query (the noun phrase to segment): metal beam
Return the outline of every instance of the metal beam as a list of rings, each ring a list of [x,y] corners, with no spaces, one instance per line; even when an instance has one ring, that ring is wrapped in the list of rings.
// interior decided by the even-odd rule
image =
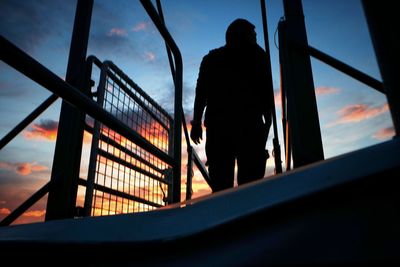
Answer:
[[[304,47],[297,43],[293,43],[296,48],[300,49],[304,49],[313,57],[338,70],[361,82],[382,93],[385,94],[384,87],[383,83],[368,75],[362,72],[335,58],[334,58],[327,54],[311,46]]]
[[[51,178],[51,187],[49,193],[46,211],[46,221],[57,219],[72,218],[75,213],[76,200],[81,156],[82,145],[85,114],[63,100],[61,110],[57,138],[53,162]],[[85,83],[85,65],[90,26],[93,4],[93,0],[78,0],[76,11],[68,64],[66,78],[66,82],[75,87],[83,91]]]
[[[286,55],[282,67],[286,73],[284,83],[286,88],[288,111],[287,112],[290,130],[290,138],[292,145],[293,167],[297,167],[312,163],[324,159],[324,157],[318,113],[314,86],[310,58],[308,53],[296,50],[289,44],[294,41],[303,45],[308,46],[303,10],[301,0],[284,0],[285,21],[280,23],[285,23],[284,32],[280,31],[278,35],[284,35],[286,40],[285,45],[279,48]]]
[[[395,1],[386,1],[383,3],[379,1],[369,0],[363,0],[362,3],[372,41],[374,48],[380,71],[383,81],[385,91],[394,126],[396,136],[400,136],[400,85],[398,75],[398,66],[400,58],[399,42],[400,38],[400,34],[398,24],[398,9]]]

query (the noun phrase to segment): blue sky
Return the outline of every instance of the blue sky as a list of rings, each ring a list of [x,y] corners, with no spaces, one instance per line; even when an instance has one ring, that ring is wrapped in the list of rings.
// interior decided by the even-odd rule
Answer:
[[[157,31],[138,1],[118,0],[113,1],[95,0],[88,51],[88,55],[94,54],[101,60],[111,60],[166,109],[172,113],[173,86],[164,44]],[[393,136],[393,129],[385,98],[382,94],[313,59],[312,64],[325,156],[328,158],[387,140]],[[201,59],[209,50],[224,45],[225,31],[230,22],[239,17],[247,19],[255,25],[259,44],[264,47],[261,20],[261,13],[258,0],[170,0],[162,2],[167,25],[181,50],[184,62],[184,88],[183,103],[187,118],[191,118],[195,86]],[[22,1],[0,0],[0,33],[60,77],[65,78],[76,0],[28,0]],[[379,80],[380,76],[360,0],[303,0],[303,4],[309,44]],[[60,104],[59,99],[17,138],[0,151],[0,219],[49,179],[55,142],[54,135],[59,116]],[[18,73],[4,63],[0,61],[0,135],[3,136],[51,94],[47,91]],[[283,15],[282,0],[267,0],[268,27],[274,87],[278,97],[279,91],[279,72],[278,49],[274,42],[275,31],[279,20]],[[197,195],[209,192],[199,179],[194,181],[199,184]],[[280,141],[283,148],[280,119],[280,105],[278,101],[277,111]],[[195,149],[204,160],[204,143]],[[41,212],[44,206],[43,202],[34,211]],[[271,159],[268,164],[270,175],[273,169]],[[266,147],[272,150],[271,137]]]

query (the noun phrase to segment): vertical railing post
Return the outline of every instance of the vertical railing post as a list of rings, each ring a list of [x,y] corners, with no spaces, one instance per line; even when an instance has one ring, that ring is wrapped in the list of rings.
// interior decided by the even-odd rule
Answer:
[[[186,192],[186,200],[190,200],[192,197],[192,187],[193,169],[193,147],[189,146],[187,152],[188,152],[188,156],[187,173]]]
[[[266,54],[268,63],[267,66],[267,70],[266,77],[268,81],[268,88],[266,88],[271,96],[271,103],[267,103],[271,105],[273,130],[274,135],[273,140],[274,155],[275,165],[275,174],[282,173],[281,150],[279,142],[278,135],[276,115],[273,84],[272,77],[271,62],[270,57],[269,42],[268,33],[267,20],[266,7],[265,0],[260,0],[263,26],[264,39],[265,49]]]
[[[286,47],[279,47],[285,50],[286,58],[282,65],[283,72],[286,73],[284,83],[286,88],[288,111],[288,115],[290,138],[292,146],[293,167],[298,167],[324,159],[324,157],[318,113],[314,86],[310,58],[306,51],[299,51],[294,49],[292,44],[295,42],[307,47],[308,45],[302,5],[301,0],[284,0],[285,24],[285,31],[278,33],[285,35],[287,43]]]
[[[394,126],[396,136],[400,136],[400,85],[398,75],[398,66],[400,58],[399,42],[400,38],[400,32],[397,25],[398,21],[398,9],[394,1],[385,1],[384,3],[374,0],[363,0],[362,3],[374,49],[383,81],[385,91]]]
[[[287,53],[288,51],[287,46],[285,25],[285,21],[281,20],[278,24],[279,46],[280,47],[279,51],[280,73],[281,100],[282,106],[282,121],[283,131],[285,146],[285,163],[286,171],[291,170],[291,162],[292,154],[291,156],[292,149],[290,137],[290,125],[289,121],[288,114],[291,110],[289,109],[291,108],[287,103],[286,91],[288,90],[286,82],[289,78],[288,70],[287,65],[288,57]]]
[[[63,100],[60,115],[59,124],[52,169],[50,189],[48,199],[46,213],[46,220],[69,218],[74,216],[75,210],[81,155],[85,114]],[[82,90],[85,86],[85,64],[89,33],[93,3],[93,0],[78,0],[70,49],[69,58],[66,76],[66,82],[73,86]]]
[[[92,209],[94,186],[95,182],[96,170],[98,158],[98,151],[100,140],[102,124],[98,120],[94,120],[92,139],[88,170],[87,183],[85,195],[84,208],[84,216],[90,216],[92,213]],[[99,84],[97,88],[97,102],[102,108],[104,103],[105,90],[107,75],[107,70],[108,70],[107,66],[103,64],[101,67],[100,79]]]

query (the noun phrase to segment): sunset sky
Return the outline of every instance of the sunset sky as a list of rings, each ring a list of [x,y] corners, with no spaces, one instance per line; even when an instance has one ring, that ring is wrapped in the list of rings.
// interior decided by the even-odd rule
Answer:
[[[88,55],[95,55],[101,60],[111,60],[163,107],[173,114],[173,85],[164,44],[153,24],[138,1],[120,0],[95,0],[94,5],[88,51]],[[312,64],[325,157],[329,158],[390,139],[394,133],[386,99],[382,94],[312,58]],[[184,63],[184,81],[183,104],[187,119],[191,120],[195,88],[201,58],[212,49],[224,45],[226,28],[235,18],[245,18],[256,26],[258,43],[264,48],[259,0],[162,0],[167,26],[181,50]],[[0,33],[60,77],[65,78],[76,0],[28,0],[22,1],[0,0]],[[49,181],[57,131],[61,101],[58,100],[0,152],[0,220],[8,214],[42,186]],[[303,0],[303,4],[309,44],[379,80],[380,76],[360,1],[354,0]],[[49,96],[50,92],[23,76],[4,63],[0,61],[0,136],[2,137]],[[275,90],[280,142],[283,148],[279,89],[280,85],[276,26],[283,13],[282,0],[266,0],[273,81]],[[43,220],[46,197],[22,216],[17,223]],[[193,187],[194,198],[211,192],[201,177],[196,174]],[[194,147],[205,162],[204,140],[202,144]],[[273,163],[271,158],[268,162],[267,175],[273,174]],[[85,141],[84,156],[88,154],[90,141]],[[88,173],[84,158],[81,173]],[[271,151],[272,145],[270,137],[266,147]]]

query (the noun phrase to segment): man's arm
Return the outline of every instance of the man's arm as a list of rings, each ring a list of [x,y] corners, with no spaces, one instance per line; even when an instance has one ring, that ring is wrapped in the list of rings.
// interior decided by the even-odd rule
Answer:
[[[206,94],[207,86],[207,62],[206,58],[203,58],[200,68],[199,73],[198,80],[197,78],[196,92],[194,106],[193,119],[191,122],[192,127],[190,136],[195,144],[199,144],[202,139],[202,119],[203,113],[207,103],[207,92]]]

